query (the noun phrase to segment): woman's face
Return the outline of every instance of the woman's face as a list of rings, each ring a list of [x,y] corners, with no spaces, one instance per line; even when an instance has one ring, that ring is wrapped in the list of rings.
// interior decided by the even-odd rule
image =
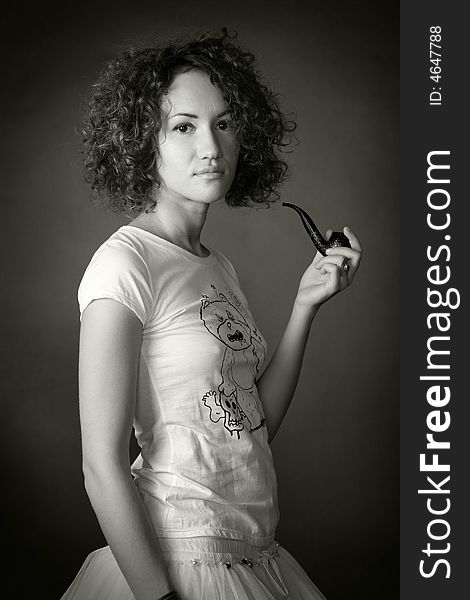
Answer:
[[[179,202],[188,200],[207,204],[222,199],[230,188],[235,174],[239,151],[239,146],[234,130],[231,126],[226,104],[219,89],[210,83],[209,76],[202,71],[193,70],[176,75],[162,103],[162,125],[158,138],[160,155],[157,168],[161,185],[158,191],[158,200],[166,198]]]

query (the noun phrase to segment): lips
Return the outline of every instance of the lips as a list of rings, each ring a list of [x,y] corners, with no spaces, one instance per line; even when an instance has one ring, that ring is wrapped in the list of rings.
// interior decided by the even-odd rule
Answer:
[[[215,174],[219,174],[223,173],[223,170],[219,167],[207,167],[202,169],[201,169],[194,174],[197,175]]]

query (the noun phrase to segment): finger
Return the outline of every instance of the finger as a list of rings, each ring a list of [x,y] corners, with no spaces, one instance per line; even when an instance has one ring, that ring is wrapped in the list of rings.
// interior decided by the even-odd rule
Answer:
[[[331,236],[333,232],[333,230],[331,229],[327,229],[324,236],[325,240],[328,241]]]
[[[362,252],[362,247],[358,237],[357,236],[349,227],[344,227],[343,230],[344,233],[349,240],[351,244],[351,248],[352,248],[357,251]]]
[[[332,255],[334,254],[329,254],[328,256],[324,257],[317,261],[315,265],[317,269],[321,269],[326,264],[333,264],[341,268],[345,263],[345,259],[347,259],[349,266],[348,270],[352,268],[356,264],[354,259],[350,259],[349,256],[342,255],[338,254]],[[340,269],[344,272],[347,272],[343,269]]]
[[[336,264],[327,263],[323,267],[321,272],[326,273],[329,275],[328,287],[332,288],[334,291],[338,291],[342,289],[341,280],[341,275],[339,267]]]
[[[329,256],[323,257],[319,259],[315,266],[316,266],[317,269],[321,270],[326,264],[335,265],[339,267],[341,266],[344,257],[337,255],[339,256]]]
[[[342,246],[337,246],[339,247],[330,248],[326,250],[327,256],[333,256],[340,255],[348,258],[354,261],[359,261],[361,257],[361,253],[358,251],[351,248],[346,247]]]

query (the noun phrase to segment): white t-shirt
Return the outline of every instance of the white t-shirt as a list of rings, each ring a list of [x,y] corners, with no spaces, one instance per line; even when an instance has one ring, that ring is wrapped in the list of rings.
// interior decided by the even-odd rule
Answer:
[[[134,426],[141,453],[132,466],[132,472],[159,537],[182,537],[213,536],[244,540],[255,545],[269,544],[273,540],[278,518],[276,480],[263,412],[254,381],[261,374],[267,344],[255,324],[233,267],[226,257],[211,248],[208,258],[199,257],[149,232],[126,224],[114,233],[95,253],[83,276],[78,293],[80,314],[93,299],[111,298],[129,307],[143,323],[143,329]]]

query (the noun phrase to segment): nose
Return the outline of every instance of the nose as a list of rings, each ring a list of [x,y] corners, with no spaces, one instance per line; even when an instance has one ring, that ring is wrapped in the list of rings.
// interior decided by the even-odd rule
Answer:
[[[209,128],[201,128],[200,133],[198,148],[198,154],[200,159],[219,159],[222,155],[222,149],[219,141],[216,134],[212,129],[208,127]]]

